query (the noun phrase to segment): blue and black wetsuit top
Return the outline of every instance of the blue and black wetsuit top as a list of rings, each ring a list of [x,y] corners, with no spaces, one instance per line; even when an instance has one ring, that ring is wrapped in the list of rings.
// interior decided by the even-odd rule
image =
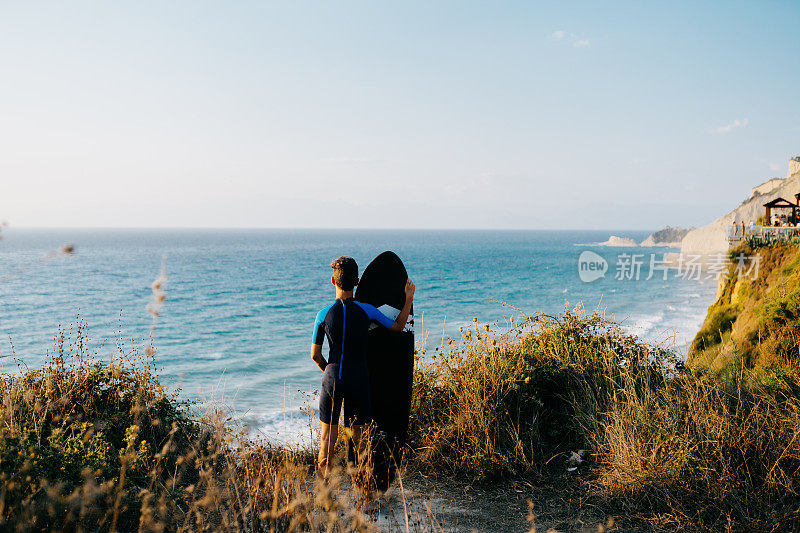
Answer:
[[[337,365],[335,369],[337,379],[354,380],[361,380],[368,376],[366,360],[367,344],[367,334],[371,321],[375,321],[382,326],[388,328],[392,327],[393,321],[372,305],[356,301],[352,297],[345,300],[338,299],[328,306],[320,310],[317,315],[314,327],[312,340],[313,344],[322,345],[323,333],[328,339],[329,347],[328,366]]]

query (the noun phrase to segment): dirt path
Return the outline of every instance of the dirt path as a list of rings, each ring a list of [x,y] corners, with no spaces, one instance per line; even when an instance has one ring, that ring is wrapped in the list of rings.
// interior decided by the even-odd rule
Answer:
[[[606,531],[629,532],[654,531],[645,523],[608,516],[593,498],[587,497],[585,484],[578,482],[560,482],[555,485],[535,485],[522,481],[509,481],[488,485],[477,485],[447,478],[426,477],[420,474],[412,474],[402,480],[403,491],[397,482],[381,500],[381,511],[375,523],[380,529],[388,531],[436,531],[459,532],[469,531],[492,532],[526,532],[535,524],[536,532],[557,531],[567,532],[588,531]],[[533,502],[534,523],[531,524],[528,501]]]

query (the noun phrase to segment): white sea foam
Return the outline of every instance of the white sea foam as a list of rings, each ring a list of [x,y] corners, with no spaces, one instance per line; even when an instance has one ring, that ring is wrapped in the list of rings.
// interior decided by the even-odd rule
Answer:
[[[633,315],[629,325],[626,329],[646,341],[677,350],[681,355],[685,356],[689,346],[706,316],[708,294],[705,300],[699,292],[681,295],[676,293],[675,297],[677,301],[665,303],[662,310],[654,313],[644,313],[640,315]]]
[[[248,428],[252,434],[265,437],[274,443],[296,447],[309,447],[318,437],[318,410],[309,405],[261,413],[248,413],[242,420]]]
[[[657,312],[657,313],[635,317],[631,327],[631,332],[643,338],[645,338],[659,326],[664,321],[664,312]]]

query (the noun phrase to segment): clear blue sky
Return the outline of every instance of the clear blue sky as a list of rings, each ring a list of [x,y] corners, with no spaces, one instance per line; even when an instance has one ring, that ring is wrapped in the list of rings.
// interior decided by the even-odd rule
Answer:
[[[786,173],[788,157],[800,154],[800,1],[707,2],[187,2],[4,2],[0,4],[0,214],[13,226],[141,226],[519,228],[656,228],[666,224],[703,225],[737,205],[755,184]]]

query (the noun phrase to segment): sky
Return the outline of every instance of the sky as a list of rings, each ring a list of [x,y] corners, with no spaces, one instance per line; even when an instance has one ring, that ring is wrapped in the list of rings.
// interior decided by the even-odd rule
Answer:
[[[789,158],[800,154],[800,1],[704,2],[493,2],[203,2],[29,2],[0,0],[0,218],[13,227],[206,227],[636,229],[705,225],[739,204],[756,184],[786,174]]]

